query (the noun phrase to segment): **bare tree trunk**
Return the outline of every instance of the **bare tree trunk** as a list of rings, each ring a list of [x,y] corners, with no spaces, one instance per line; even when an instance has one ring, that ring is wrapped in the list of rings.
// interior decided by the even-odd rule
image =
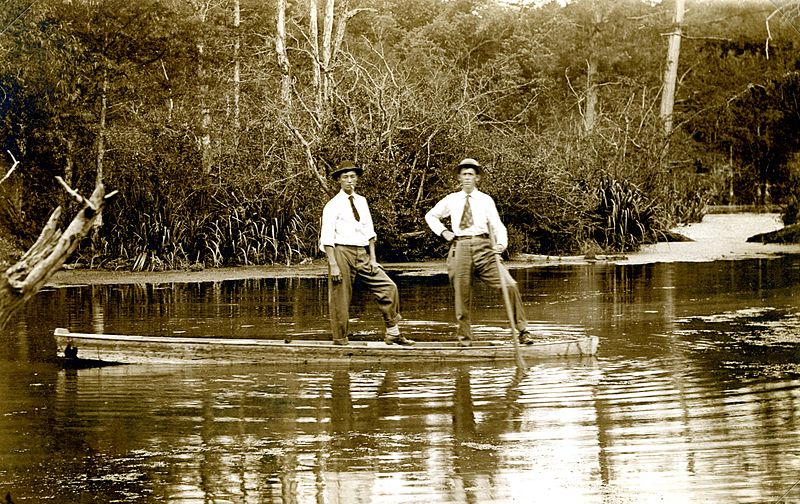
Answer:
[[[64,179],[67,185],[72,186],[73,182],[74,165],[73,158],[73,152],[74,144],[72,138],[66,140],[65,166],[64,175]],[[68,199],[68,195],[64,195],[61,199],[60,207],[66,208]]]
[[[670,34],[666,66],[664,76],[664,89],[662,95],[660,114],[664,128],[665,137],[669,137],[672,131],[673,120],[672,115],[676,89],[677,73],[678,69],[684,10],[684,0],[676,0],[673,21],[673,29]]]
[[[283,114],[288,115],[292,104],[291,95],[291,84],[290,69],[286,46],[285,12],[286,10],[286,0],[278,0],[277,23],[276,51],[281,73],[281,99],[284,106]]]
[[[234,0],[234,7],[233,24],[235,33],[234,50],[234,100],[233,121],[236,132],[240,130],[240,89],[241,85],[240,66],[240,24],[241,20],[240,13],[240,0]]]
[[[310,0],[309,5],[309,37],[311,48],[313,75],[313,83],[315,91],[315,112],[318,120],[321,116],[323,105],[322,82],[322,77],[321,58],[319,46],[318,9],[317,0]]]
[[[599,26],[602,21],[602,15],[598,7],[594,4],[593,9],[593,20],[589,43],[589,52],[587,64],[586,99],[586,104],[584,114],[583,129],[584,133],[588,135],[592,133],[594,128],[596,117],[596,112],[598,101],[598,88],[597,83],[598,75],[598,63],[597,59],[599,31]]]
[[[63,265],[79,245],[80,241],[93,231],[96,233],[102,223],[102,213],[106,198],[114,193],[106,195],[103,181],[107,111],[108,73],[104,70],[101,91],[101,104],[99,124],[96,146],[97,150],[95,187],[92,194],[88,200],[72,189],[70,183],[59,177],[55,177],[69,194],[83,206],[64,231],[58,227],[64,206],[58,206],[51,215],[37,240],[17,263],[5,270],[0,276],[0,331],[6,328],[11,319],[44,285]],[[73,175],[72,156],[72,140],[67,139],[67,164],[64,175],[70,182]]]
[[[282,82],[282,89],[283,101],[286,106],[284,112],[284,123],[290,131],[300,142],[304,151],[307,169],[316,178],[324,192],[328,192],[327,180],[322,172],[317,168],[317,164],[313,149],[314,141],[319,136],[320,122],[323,106],[323,96],[321,90],[321,73],[319,47],[318,20],[317,12],[318,8],[317,0],[309,0],[309,35],[315,95],[315,108],[311,116],[310,139],[294,124],[291,114],[291,108],[289,66],[285,43],[285,0],[279,0],[278,17],[278,33],[276,49],[284,78]]]
[[[106,129],[107,107],[108,73],[104,70],[101,98],[100,124],[97,138],[96,185],[101,185],[104,178],[104,169],[103,165],[105,152],[105,139]],[[98,209],[98,213],[93,222],[93,230],[96,235],[102,225],[102,214],[101,209]]]
[[[770,57],[770,42],[772,39],[771,19],[779,14],[783,19],[789,22],[796,28],[800,19],[800,0],[788,0],[784,2],[773,2],[776,9],[766,17],[766,24],[767,38],[765,42],[765,55],[768,60]]]
[[[321,91],[323,107],[320,111],[320,123],[324,124],[328,113],[332,87],[330,82],[331,76],[332,54],[332,38],[334,15],[334,8],[335,0],[327,0],[323,26],[322,74]]]
[[[210,127],[211,121],[210,110],[208,106],[208,86],[205,82],[205,72],[202,63],[198,63],[198,77],[201,83],[200,88],[200,103],[201,113],[200,136],[200,144],[202,159],[203,172],[207,174],[211,173],[211,146]],[[203,53],[203,45],[198,43],[198,47],[201,57]]]
[[[197,69],[197,76],[200,83],[199,103],[200,105],[200,146],[203,172],[207,174],[211,172],[212,165],[211,160],[211,137],[210,133],[211,121],[211,114],[208,105],[208,101],[209,87],[206,81],[206,73],[203,58],[205,50],[205,44],[204,37],[201,33],[200,38],[196,45],[199,54]],[[198,0],[190,0],[192,5],[201,24],[205,24],[208,12],[209,4]]]
[[[323,168],[319,167],[315,152],[316,146],[330,114],[332,100],[335,89],[332,71],[339,50],[344,38],[347,21],[363,9],[357,9],[344,13],[339,20],[334,39],[335,0],[325,0],[325,13],[323,21],[322,48],[319,44],[320,37],[318,19],[319,4],[317,0],[309,0],[309,39],[314,91],[314,107],[306,109],[308,120],[303,126],[294,122],[292,116],[291,87],[290,70],[286,47],[285,18],[286,0],[278,0],[277,23],[276,52],[282,75],[281,93],[284,109],[282,118],[285,125],[301,144],[304,151],[307,168],[319,183],[323,191],[328,192],[329,187]],[[348,3],[344,0],[345,8]]]
[[[589,60],[587,64],[586,103],[584,115],[583,128],[584,133],[588,135],[592,133],[594,128],[598,98],[598,89],[596,84],[597,72],[597,63],[594,54],[590,54]]]

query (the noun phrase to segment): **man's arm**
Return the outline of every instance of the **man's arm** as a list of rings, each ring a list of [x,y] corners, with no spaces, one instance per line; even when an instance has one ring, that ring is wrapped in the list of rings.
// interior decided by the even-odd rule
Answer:
[[[329,245],[325,245],[324,248],[326,255],[328,263],[329,269],[329,275],[332,281],[337,282],[342,281],[341,273],[340,269],[336,261],[334,251],[334,247]]]
[[[334,245],[335,234],[336,216],[332,206],[332,202],[330,200],[323,209],[320,228],[320,242],[319,246],[321,250],[327,253],[326,247]]]
[[[383,268],[377,260],[376,251],[376,238],[369,239],[368,250],[370,262],[373,266],[378,268],[383,269]]]
[[[330,202],[324,206],[323,213],[322,212],[320,239],[320,247],[325,253],[329,268],[329,276],[333,282],[337,282],[341,281],[341,272],[335,257],[334,250],[335,227],[336,217]]]
[[[447,229],[445,225],[441,221],[441,219],[448,216],[449,212],[447,208],[446,198],[443,198],[429,211],[425,214],[425,220],[429,227],[435,234],[444,237],[447,241],[451,241],[455,236],[453,232]]]
[[[491,232],[493,233],[495,241],[495,253],[501,253],[506,250],[508,243],[508,239],[507,230],[500,218],[494,201],[490,196],[489,198],[490,204],[487,217]]]

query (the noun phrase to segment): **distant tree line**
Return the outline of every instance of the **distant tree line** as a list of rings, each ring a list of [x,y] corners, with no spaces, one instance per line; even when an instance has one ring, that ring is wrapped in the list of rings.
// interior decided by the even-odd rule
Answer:
[[[427,230],[422,216],[438,199],[455,188],[452,166],[464,157],[475,157],[487,167],[482,188],[494,196],[510,231],[512,252],[553,254],[631,250],[656,239],[674,223],[700,219],[707,204],[796,204],[798,197],[799,2],[687,2],[671,135],[665,137],[659,112],[672,3],[654,5],[636,0],[575,0],[567,5],[513,5],[487,0],[134,0],[5,0],[0,7],[0,146],[21,161],[18,169],[0,188],[0,228],[26,246],[32,242],[56,205],[74,206],[55,180],[56,175],[81,192],[91,192],[99,172],[109,190],[118,191],[78,250],[78,261],[97,267],[155,270],[199,264],[206,266],[294,263],[316,257],[321,207],[337,186],[326,176],[339,160],[350,157],[366,169],[360,190],[371,201],[383,260],[413,260],[441,256],[443,244]]]

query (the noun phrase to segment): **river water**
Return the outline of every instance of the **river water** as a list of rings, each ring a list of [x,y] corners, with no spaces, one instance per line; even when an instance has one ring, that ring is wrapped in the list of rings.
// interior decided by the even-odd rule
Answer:
[[[511,365],[434,365],[376,366],[122,366],[65,371],[46,361],[55,353],[53,328],[110,333],[268,337],[327,337],[326,285],[322,278],[255,279],[200,283],[68,286],[41,291],[3,341],[0,358],[0,499],[8,492],[15,502],[90,503],[130,502],[235,503],[472,503],[507,502],[646,503],[651,502],[800,503],[800,255],[767,259],[634,265],[590,264],[514,269],[535,334],[596,334],[601,338],[598,356],[536,362],[524,371]],[[401,289],[405,334],[418,339],[452,338],[451,292],[445,275],[390,270]],[[479,288],[474,305],[479,334],[503,331],[505,312],[499,293]],[[355,338],[378,338],[379,313],[371,299],[356,295],[353,311]]]

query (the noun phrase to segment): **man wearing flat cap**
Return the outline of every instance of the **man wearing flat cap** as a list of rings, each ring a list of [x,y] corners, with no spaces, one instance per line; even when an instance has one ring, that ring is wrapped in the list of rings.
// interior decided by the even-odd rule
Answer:
[[[521,296],[516,283],[506,268],[495,260],[495,254],[501,254],[507,247],[508,241],[507,230],[500,218],[493,198],[477,189],[477,185],[481,179],[482,167],[475,159],[467,158],[458,163],[455,170],[461,185],[461,191],[449,194],[437,203],[424,217],[433,232],[451,243],[447,259],[447,268],[450,281],[454,289],[455,312],[457,321],[457,336],[461,346],[472,346],[471,314],[472,284],[477,277],[494,288],[501,289],[503,285],[501,274],[509,291],[515,328],[519,331],[520,343],[532,344],[533,340],[527,330],[527,321]],[[447,229],[441,220],[449,217],[452,229]],[[494,245],[490,234],[494,235]]]
[[[397,286],[388,276],[376,259],[375,247],[376,235],[367,200],[355,192],[356,183],[364,171],[352,161],[342,161],[329,176],[340,184],[341,190],[323,207],[320,248],[326,254],[329,274],[329,305],[334,345],[348,345],[349,311],[354,283],[358,280],[373,294],[382,313],[386,328],[384,341],[388,344],[413,345],[413,341],[402,336],[399,331],[399,299]]]

